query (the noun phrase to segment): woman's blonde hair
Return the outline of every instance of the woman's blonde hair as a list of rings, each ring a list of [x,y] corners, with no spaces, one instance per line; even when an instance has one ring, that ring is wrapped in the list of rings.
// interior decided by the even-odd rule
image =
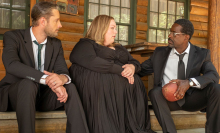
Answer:
[[[95,41],[97,43],[104,46],[104,39],[105,35],[108,30],[110,23],[111,20],[114,20],[114,18],[110,16],[106,15],[100,15],[96,17],[92,22],[85,36],[85,38],[88,38]],[[110,46],[114,46],[116,44],[110,44]]]

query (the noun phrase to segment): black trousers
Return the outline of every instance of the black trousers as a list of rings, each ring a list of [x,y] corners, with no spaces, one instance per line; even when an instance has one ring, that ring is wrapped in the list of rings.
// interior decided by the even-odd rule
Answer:
[[[65,110],[67,117],[66,133],[89,133],[83,108],[77,91],[75,85],[71,83],[67,85],[64,85],[67,91],[68,95],[68,99],[66,103],[60,103],[57,99],[57,97],[55,93],[47,86],[41,85],[40,92],[40,96],[36,95],[38,94],[38,88],[39,84],[32,81],[28,79],[24,79],[14,84],[9,87],[9,105],[12,109],[12,110],[16,111],[18,125],[19,131],[21,133],[34,133],[35,131],[35,112],[36,110],[41,111],[50,111],[54,110],[63,106],[65,106]]]
[[[206,108],[207,113],[206,116],[207,119],[205,127],[206,133],[213,133],[220,132],[220,85],[215,83],[212,83],[203,89],[195,89],[191,95],[187,94],[186,92],[185,99],[185,104],[181,107],[179,106],[177,102],[170,102],[165,99],[162,93],[162,87],[156,87],[151,90],[150,89],[149,96],[151,100],[154,112],[157,118],[159,123],[162,127],[163,133],[168,133],[166,132],[173,133],[177,133],[170,111],[180,110],[191,111],[198,111],[202,109]]]

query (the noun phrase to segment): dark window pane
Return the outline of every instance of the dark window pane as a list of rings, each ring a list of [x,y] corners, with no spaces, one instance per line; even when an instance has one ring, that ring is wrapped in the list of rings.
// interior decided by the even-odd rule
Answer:
[[[119,26],[119,40],[129,41],[128,40],[128,26]]]
[[[159,28],[166,28],[167,16],[166,14],[159,14]]]
[[[12,10],[12,29],[25,29],[25,11]]]
[[[111,7],[111,14],[110,15],[114,18],[116,22],[119,22],[120,16],[120,8],[118,7]]]
[[[10,9],[8,9],[0,8],[0,15],[1,13],[0,19],[1,17],[0,22],[0,27],[3,28],[10,28],[9,25],[10,27],[9,21],[10,23]]]
[[[121,11],[121,23],[130,23],[130,9],[122,8]]]
[[[100,14],[109,15],[109,6],[101,5],[100,6],[100,13],[98,14],[102,15]]]
[[[157,43],[165,43],[165,31],[163,30],[157,30]]]
[[[90,2],[89,6],[89,10],[88,17],[90,19],[94,19],[97,15],[98,17],[98,4],[91,4]]]
[[[150,11],[158,12],[158,0],[150,0]]]
[[[167,13],[167,0],[160,0],[159,5],[159,12],[162,13]]]
[[[155,13],[151,12],[150,15],[150,26],[153,27],[157,27],[158,25],[158,13]]]
[[[130,0],[121,0],[121,6],[124,7],[130,8]]]
[[[149,37],[148,41],[150,42],[154,42],[155,44],[156,40],[156,30],[152,29],[149,29]]]
[[[26,0],[13,0],[12,7],[14,8],[25,9],[26,7]]]
[[[177,2],[169,1],[168,2],[168,14],[172,14],[175,15],[175,8],[176,10],[175,6],[176,7],[175,3]]]
[[[111,5],[118,6],[120,6],[120,0],[111,0]]]

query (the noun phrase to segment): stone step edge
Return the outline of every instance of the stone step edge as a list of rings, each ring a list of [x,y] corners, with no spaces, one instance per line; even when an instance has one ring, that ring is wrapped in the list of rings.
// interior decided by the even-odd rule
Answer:
[[[36,112],[36,119],[55,119],[53,118],[59,119],[66,118],[66,116],[65,111],[50,111],[48,112]],[[0,112],[0,120],[10,120],[17,119],[16,117],[16,113],[14,112]],[[179,110],[181,111],[171,111],[171,115],[206,115],[206,113],[201,113],[200,111],[192,112],[185,111]],[[153,111],[153,110],[150,109],[150,115],[153,116],[155,115]]]

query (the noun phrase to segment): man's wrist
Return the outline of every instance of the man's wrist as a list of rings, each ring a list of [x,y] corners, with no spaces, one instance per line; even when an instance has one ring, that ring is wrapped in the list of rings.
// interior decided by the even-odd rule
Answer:
[[[48,75],[43,75],[40,80],[39,83],[42,84],[46,85],[46,77],[47,79]]]
[[[63,80],[64,78],[63,83],[63,84],[67,84],[71,83],[71,79],[68,75],[64,74],[61,74],[59,75],[64,77]]]

